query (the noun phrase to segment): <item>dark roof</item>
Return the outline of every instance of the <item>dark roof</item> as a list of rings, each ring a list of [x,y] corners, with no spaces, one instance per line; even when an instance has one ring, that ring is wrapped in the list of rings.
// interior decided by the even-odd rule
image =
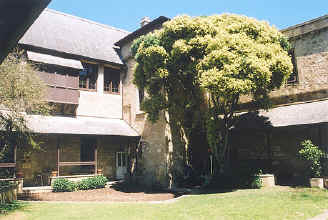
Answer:
[[[32,47],[44,49],[55,52],[70,55],[75,58],[78,57],[116,64],[122,64],[122,62],[114,47],[114,43],[126,36],[129,32],[81,18],[70,15],[49,9],[46,9],[35,22],[19,42],[23,47],[25,46]]]
[[[137,30],[133,32],[121,39],[117,42],[114,44],[120,47],[125,44],[132,41],[137,38],[152,31],[161,27],[163,23],[171,19],[164,16],[161,16],[159,17],[145,25]]]
[[[0,64],[12,48],[16,46],[17,43],[22,36],[34,21],[39,15],[44,8],[49,4],[51,0],[1,0],[0,3]]]
[[[305,22],[295,25],[281,30],[281,32],[288,36],[290,38],[296,37],[301,35],[309,33],[315,31],[323,29],[328,27],[328,14]]]

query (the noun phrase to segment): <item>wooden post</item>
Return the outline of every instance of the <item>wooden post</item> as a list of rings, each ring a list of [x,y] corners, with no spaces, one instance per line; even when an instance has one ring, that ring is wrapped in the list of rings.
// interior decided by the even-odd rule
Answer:
[[[17,150],[17,146],[15,146],[14,149],[14,161],[15,165],[14,172],[14,178],[16,178],[17,166],[17,155],[16,157]]]
[[[60,164],[59,166],[60,160],[60,139],[61,138],[57,137],[57,175],[60,176],[59,171],[60,173]]]
[[[96,145],[94,150],[95,164],[95,175],[97,175],[97,166],[98,162],[97,155],[97,147]]]
[[[17,154],[17,146],[15,146],[14,149],[14,163],[16,163],[17,159],[16,152]]]

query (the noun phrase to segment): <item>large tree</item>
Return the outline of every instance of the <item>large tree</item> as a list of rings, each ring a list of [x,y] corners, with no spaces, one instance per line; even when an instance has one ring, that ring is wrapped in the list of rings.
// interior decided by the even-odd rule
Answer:
[[[214,16],[210,18],[216,27],[217,35],[208,39],[206,54],[197,67],[199,74],[201,87],[205,89],[210,95],[210,114],[207,125],[209,142],[216,159],[220,163],[222,168],[229,166],[229,145],[228,134],[235,121],[235,112],[241,96],[247,96],[253,99],[253,108],[257,109],[262,108],[267,109],[271,106],[269,96],[270,91],[278,88],[285,83],[293,69],[291,59],[288,54],[289,46],[287,39],[275,28],[269,25],[265,22],[261,22],[254,19],[241,16],[225,14],[221,16]]]
[[[25,147],[29,146],[34,147],[38,147],[38,144],[33,140],[33,135],[26,125],[26,113],[31,113],[44,114],[51,110],[44,97],[46,86],[36,74],[36,68],[23,59],[23,52],[16,49],[13,53],[9,54],[0,66],[0,102],[1,106],[0,115],[0,125],[1,129],[0,136],[0,160],[7,160],[4,157],[6,152],[10,151],[14,146],[18,147]]]
[[[146,89],[148,96],[145,100],[143,106],[152,121],[156,121],[161,110],[169,112],[171,128],[177,126],[177,132],[184,131],[188,140],[192,140],[192,131],[196,128],[203,130],[205,125],[209,145],[218,163],[222,165],[228,158],[228,132],[233,123],[233,119],[240,97],[246,95],[252,98],[257,108],[269,108],[269,92],[275,88],[279,88],[287,79],[292,70],[292,64],[288,52],[288,41],[277,29],[263,22],[243,16],[226,14],[203,17],[179,16],[164,24],[162,29],[142,37],[135,41],[132,48],[137,64],[135,71],[135,83],[141,89]],[[173,127],[171,121],[172,117],[176,122]],[[207,108],[203,108],[204,102],[208,104]]]

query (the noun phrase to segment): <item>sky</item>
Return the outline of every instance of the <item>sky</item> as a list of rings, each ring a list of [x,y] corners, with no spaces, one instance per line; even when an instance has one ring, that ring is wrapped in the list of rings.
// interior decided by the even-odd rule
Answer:
[[[140,27],[140,20],[147,15],[152,20],[160,16],[165,16],[171,18],[180,15],[200,16],[227,13],[241,14],[261,20],[265,20],[280,29],[286,28],[309,20],[315,18],[328,14],[328,4],[327,0],[252,0],[199,0],[195,1],[191,0],[164,0],[160,1],[152,0],[124,0],[53,0],[48,7],[52,9],[77,16],[122,29],[132,32]]]

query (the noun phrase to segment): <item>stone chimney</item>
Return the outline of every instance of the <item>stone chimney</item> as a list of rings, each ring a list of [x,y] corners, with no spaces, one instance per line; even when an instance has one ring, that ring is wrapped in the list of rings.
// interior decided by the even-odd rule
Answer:
[[[150,18],[149,17],[145,17],[143,19],[142,17],[140,24],[142,28],[144,26],[151,22]]]

